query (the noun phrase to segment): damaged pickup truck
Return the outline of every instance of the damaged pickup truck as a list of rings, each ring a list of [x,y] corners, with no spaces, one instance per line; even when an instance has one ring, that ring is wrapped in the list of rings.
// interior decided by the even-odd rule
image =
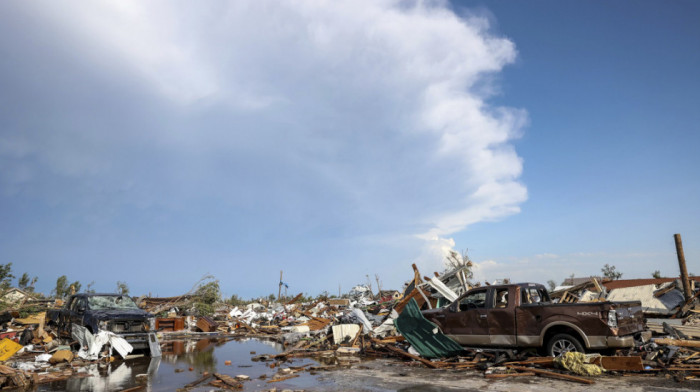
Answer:
[[[651,332],[646,330],[640,302],[622,302],[556,303],[552,303],[544,286],[533,283],[522,283],[475,288],[463,294],[447,307],[421,311],[426,318],[436,324],[442,332],[464,346],[523,347],[534,347],[543,349],[547,355],[557,356],[569,351],[601,350],[633,347],[636,339],[643,342],[650,338]]]
[[[117,294],[73,294],[61,309],[49,310],[46,315],[48,324],[57,328],[59,337],[71,338],[73,323],[83,327],[93,334],[97,334],[101,330],[110,331],[122,337],[136,350],[149,349],[154,350],[149,342],[158,344],[155,334],[155,317],[149,313],[139,308],[129,296]]]

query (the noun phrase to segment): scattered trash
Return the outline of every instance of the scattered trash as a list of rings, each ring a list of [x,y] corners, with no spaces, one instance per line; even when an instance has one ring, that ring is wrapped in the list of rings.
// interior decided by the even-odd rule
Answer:
[[[615,336],[629,335],[635,346],[615,350],[615,356],[594,355],[570,351],[555,357],[540,357],[534,350],[500,344],[496,347],[464,348],[425,317],[449,308],[443,308],[454,302],[453,312],[468,311],[457,303],[472,287],[468,279],[469,260],[456,258],[455,268],[430,277],[422,276],[415,265],[404,290],[374,290],[368,285],[357,285],[343,298],[305,299],[301,293],[276,302],[273,297],[246,304],[239,302],[234,306],[221,303],[209,304],[212,310],[206,316],[197,312],[198,297],[195,291],[177,297],[161,298],[142,297],[134,301],[155,317],[143,322],[103,320],[95,328],[73,323],[63,329],[54,322],[51,309],[12,320],[12,313],[5,323],[9,326],[0,345],[0,388],[29,389],[33,384],[82,377],[74,370],[77,364],[104,364],[111,361],[116,363],[134,355],[150,355],[155,360],[153,368],[136,376],[142,387],[149,375],[157,372],[160,356],[192,350],[205,351],[218,344],[208,338],[235,339],[256,339],[275,342],[285,348],[280,353],[260,355],[250,351],[253,361],[264,362],[266,374],[253,376],[274,384],[295,378],[305,371],[324,371],[354,366],[368,358],[388,358],[434,369],[472,370],[482,372],[485,378],[497,380],[520,377],[548,377],[591,385],[598,376],[625,373],[667,375],[681,381],[700,376],[700,293],[683,294],[684,285],[675,279],[628,281],[606,281],[596,278],[586,279],[551,293],[551,298],[560,303],[579,303],[577,309],[602,309],[602,304],[584,303],[614,300],[639,301],[647,319],[647,330],[635,334],[617,331]],[[186,374],[195,379],[182,388],[208,385],[222,389],[240,389],[251,376],[202,372]],[[544,287],[542,292],[509,292],[515,306],[533,306],[546,300]],[[630,316],[622,311],[618,314],[605,313],[603,321],[611,328],[623,329]],[[495,283],[490,290],[494,309],[508,302],[497,293]],[[315,358],[318,363],[295,367],[292,360],[299,357]],[[133,330],[145,337],[137,348],[129,342]],[[195,371],[196,365],[186,364],[175,372]],[[601,313],[591,312],[597,321]],[[223,365],[232,366],[232,360],[226,360]]]

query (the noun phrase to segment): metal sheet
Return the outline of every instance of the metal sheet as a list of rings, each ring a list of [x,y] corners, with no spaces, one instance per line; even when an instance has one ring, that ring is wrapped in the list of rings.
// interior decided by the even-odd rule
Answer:
[[[456,342],[440,332],[437,326],[424,318],[419,309],[417,302],[412,298],[405,307],[403,311],[394,322],[397,329],[420,355],[427,358],[440,358],[458,355],[462,350],[461,346]]]

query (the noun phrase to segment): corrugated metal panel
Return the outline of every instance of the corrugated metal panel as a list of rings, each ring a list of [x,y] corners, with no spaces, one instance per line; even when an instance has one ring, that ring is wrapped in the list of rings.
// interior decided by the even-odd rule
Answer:
[[[398,330],[421,356],[428,358],[438,358],[449,357],[457,355],[463,350],[459,344],[445,335],[437,331],[437,326],[423,317],[414,298],[410,300],[394,323]]]

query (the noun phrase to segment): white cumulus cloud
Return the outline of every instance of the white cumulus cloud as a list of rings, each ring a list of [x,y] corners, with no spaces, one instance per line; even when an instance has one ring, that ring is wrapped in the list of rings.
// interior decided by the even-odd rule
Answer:
[[[455,244],[449,236],[476,222],[498,219],[518,212],[528,193],[519,180],[523,165],[512,144],[527,120],[524,110],[490,106],[487,82],[517,57],[514,42],[491,33],[486,19],[456,14],[446,2],[382,0],[294,1],[243,0],[231,2],[122,1],[6,2],[0,8],[3,35],[25,38],[0,41],[9,56],[1,77],[7,87],[2,95],[17,93],[16,107],[31,107],[31,113],[6,106],[0,146],[0,184],[7,195],[21,192],[58,203],[75,204],[106,211],[125,205],[179,211],[197,203],[241,211],[245,224],[269,235],[276,228],[297,227],[299,231],[341,238],[405,238],[418,254],[437,261]],[[21,34],[31,25],[31,34]]]

